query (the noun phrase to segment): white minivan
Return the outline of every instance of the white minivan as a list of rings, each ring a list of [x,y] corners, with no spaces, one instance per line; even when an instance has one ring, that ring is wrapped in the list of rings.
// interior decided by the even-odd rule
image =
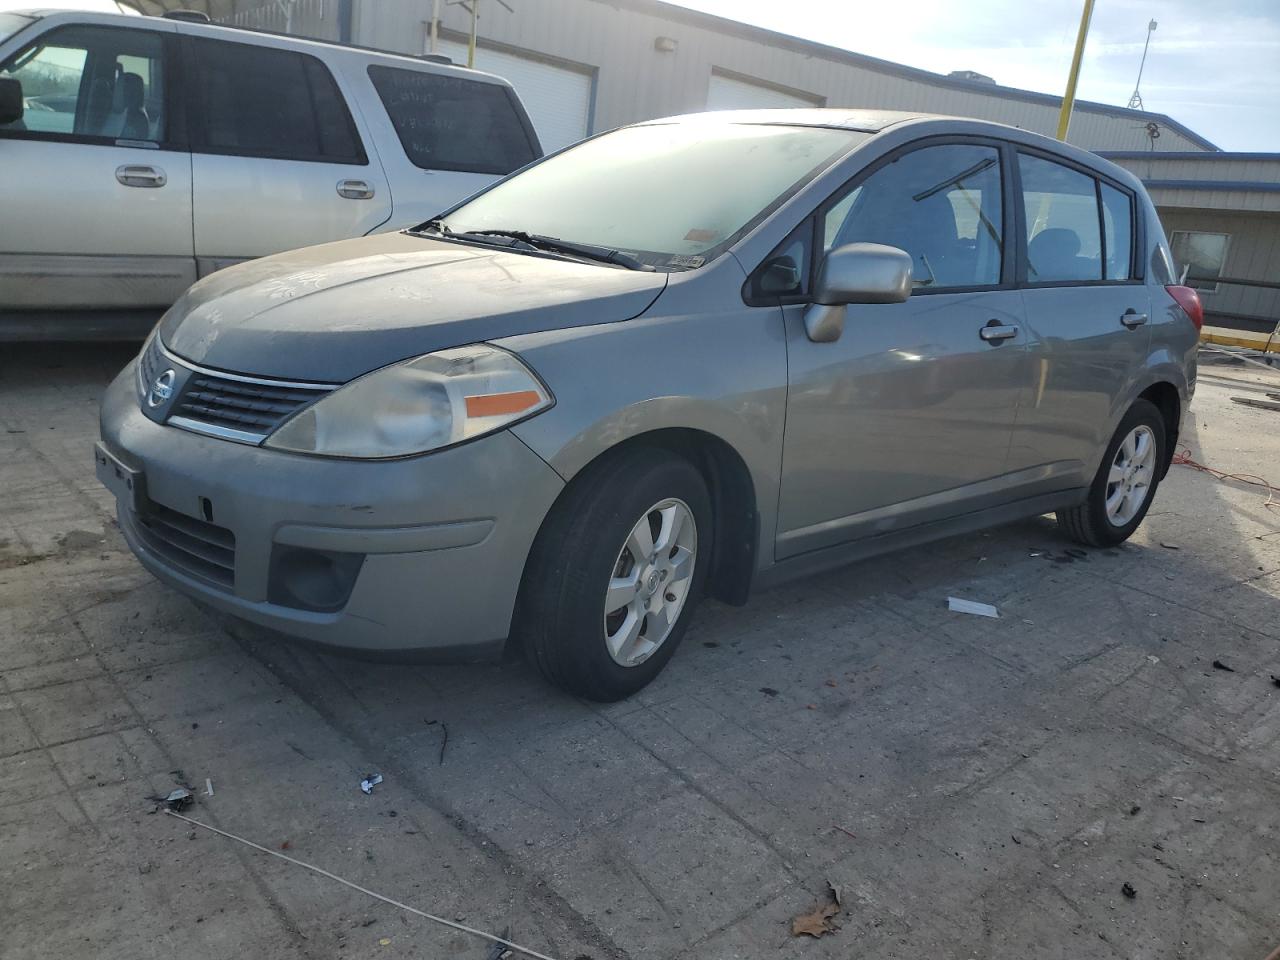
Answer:
[[[192,282],[229,264],[302,246],[396,229],[424,221],[496,179],[542,156],[538,138],[513,88],[501,78],[418,58],[175,19],[59,11],[0,13],[0,340],[142,336]]]

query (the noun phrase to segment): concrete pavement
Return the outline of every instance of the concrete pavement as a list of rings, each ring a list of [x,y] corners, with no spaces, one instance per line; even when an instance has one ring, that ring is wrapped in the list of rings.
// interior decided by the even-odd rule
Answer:
[[[720,960],[732,958],[1263,958],[1280,939],[1280,671],[1280,514],[1263,509],[1264,493],[1175,466],[1141,531],[1124,547],[1072,556],[1047,518],[877,559],[759,596],[744,610],[706,603],[667,672],[638,698],[604,707],[559,695],[518,660],[479,668],[367,664],[314,653],[212,615],[152,580],[126,551],[90,464],[99,392],[132,351],[112,346],[4,345],[0,356],[0,957],[171,958],[485,957],[486,945],[158,813],[145,798],[189,782],[200,795],[191,815],[426,910],[510,937],[554,957]],[[1280,415],[1228,402],[1280,386],[1280,375],[1208,366],[1183,440],[1204,463],[1280,480]],[[819,940],[791,937],[788,920],[825,898],[828,882],[841,889],[840,931]],[[998,604],[1000,621],[948,613],[948,594]],[[374,770],[386,781],[365,797],[357,781]]]

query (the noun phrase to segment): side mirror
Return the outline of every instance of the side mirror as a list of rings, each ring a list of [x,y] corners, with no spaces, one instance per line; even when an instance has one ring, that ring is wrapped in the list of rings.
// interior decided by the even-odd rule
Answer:
[[[0,124],[8,124],[21,120],[24,114],[24,98],[21,84],[18,80],[10,78],[0,78]]]
[[[912,289],[913,261],[909,254],[898,248],[880,244],[858,242],[831,249],[821,264],[813,295],[813,302],[806,311],[804,319],[807,336],[814,342],[832,342],[839,339],[843,330],[846,304],[880,304],[905,302],[910,296]]]

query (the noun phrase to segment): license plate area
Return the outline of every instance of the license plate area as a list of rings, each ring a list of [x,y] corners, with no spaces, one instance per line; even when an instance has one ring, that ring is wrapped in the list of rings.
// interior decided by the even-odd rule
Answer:
[[[95,473],[100,482],[120,501],[125,504],[135,513],[143,513],[147,502],[143,472],[129,467],[108,451],[102,443],[98,442],[94,446]]]

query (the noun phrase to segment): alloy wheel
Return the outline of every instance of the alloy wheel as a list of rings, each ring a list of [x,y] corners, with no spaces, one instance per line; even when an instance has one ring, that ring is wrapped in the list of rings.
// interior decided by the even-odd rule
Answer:
[[[1130,523],[1139,512],[1150,494],[1155,468],[1157,444],[1153,431],[1147,425],[1138,425],[1128,433],[1116,452],[1107,479],[1105,507],[1108,520],[1113,526],[1122,527]]]
[[[604,641],[612,659],[621,666],[634,667],[648,659],[666,641],[678,619],[691,589],[696,562],[697,530],[692,511],[682,500],[670,498],[653,505],[638,519],[620,550],[607,588],[604,605]]]

